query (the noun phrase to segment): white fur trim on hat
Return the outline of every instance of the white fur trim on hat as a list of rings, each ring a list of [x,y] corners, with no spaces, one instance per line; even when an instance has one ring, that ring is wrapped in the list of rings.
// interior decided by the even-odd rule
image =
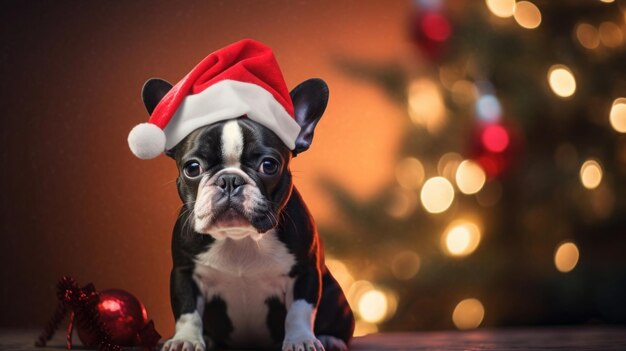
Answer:
[[[275,133],[291,151],[295,148],[295,141],[300,131],[300,127],[294,119],[274,97],[271,93],[260,86],[255,84],[232,80],[222,80],[196,94],[187,96],[180,105],[164,130],[166,137],[165,149],[169,150],[175,146],[195,129],[217,122],[239,117],[245,115],[252,120],[266,127]]]
[[[153,123],[142,123],[135,126],[130,132],[128,136],[128,143],[131,150],[134,155],[141,159],[151,159],[157,157],[165,150],[166,139],[165,132]]]

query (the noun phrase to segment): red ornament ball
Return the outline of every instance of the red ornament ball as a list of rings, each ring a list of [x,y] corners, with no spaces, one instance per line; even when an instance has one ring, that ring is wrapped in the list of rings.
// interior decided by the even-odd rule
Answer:
[[[419,51],[428,59],[434,61],[439,59],[443,55],[448,40],[452,34],[453,29],[451,24],[447,17],[442,13],[438,11],[428,11],[422,12],[417,10],[413,12],[411,20],[410,34],[414,44],[418,47]]]
[[[449,22],[446,17],[439,13],[433,12],[424,15],[421,20],[420,26],[424,36],[433,41],[440,42],[447,40],[451,33],[451,26]]]
[[[523,150],[523,139],[515,125],[509,122],[505,124],[489,122],[491,123],[479,123],[476,127],[469,141],[470,148],[469,153],[471,158],[477,161],[485,171],[489,178],[497,177],[506,172],[516,163]]]
[[[99,301],[97,307],[101,320],[112,337],[112,342],[121,346],[133,346],[139,344],[139,332],[145,327],[148,320],[146,310],[142,303],[134,296],[128,292],[120,289],[110,289],[99,292]],[[77,325],[78,336],[84,345],[90,347],[98,346],[98,341],[97,336]]]
[[[509,144],[509,135],[507,131],[503,126],[497,124],[493,124],[486,127],[482,132],[481,138],[484,146],[487,150],[491,152],[498,153],[505,151]]]

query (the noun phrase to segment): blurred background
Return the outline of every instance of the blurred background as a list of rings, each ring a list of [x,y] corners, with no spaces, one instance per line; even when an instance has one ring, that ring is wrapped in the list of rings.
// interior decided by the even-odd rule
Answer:
[[[143,81],[155,76],[176,82],[209,53],[246,36],[265,42],[274,49],[289,88],[310,77],[322,77],[332,90],[329,106],[317,129],[313,147],[291,164],[295,182],[314,214],[326,247],[328,266],[341,283],[357,316],[357,335],[394,330],[467,329],[502,325],[626,324],[626,3],[615,0],[533,1],[498,0],[338,1],[248,1],[149,2],[7,1],[0,3],[0,108],[3,124],[0,133],[0,179],[4,187],[0,201],[0,230],[4,254],[0,255],[0,326],[8,327],[43,326],[56,306],[55,283],[63,274],[75,277],[82,285],[92,281],[98,289],[121,288],[136,294],[165,338],[174,330],[169,303],[170,237],[180,203],[174,184],[177,173],[173,162],[165,156],[147,162],[134,158],[125,144],[129,129],[148,118],[139,96]]]

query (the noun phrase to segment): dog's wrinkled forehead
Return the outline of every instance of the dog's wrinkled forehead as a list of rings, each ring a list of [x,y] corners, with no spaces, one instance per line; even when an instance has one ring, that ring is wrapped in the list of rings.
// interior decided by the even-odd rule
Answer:
[[[291,152],[276,134],[258,123],[244,117],[236,119],[219,122],[197,129],[178,145],[175,151],[175,157],[178,163],[184,163],[190,159],[198,159],[208,163],[207,166],[233,166],[239,168],[244,168],[255,159],[267,154],[273,154],[281,157],[283,162],[289,162]]]

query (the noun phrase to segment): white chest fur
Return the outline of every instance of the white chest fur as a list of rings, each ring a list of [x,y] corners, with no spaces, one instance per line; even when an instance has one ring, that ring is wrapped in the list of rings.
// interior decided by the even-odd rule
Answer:
[[[210,301],[216,295],[226,302],[227,314],[234,328],[231,338],[233,347],[240,347],[254,345],[268,345],[272,341],[266,324],[268,309],[266,300],[271,297],[277,297],[283,304],[288,298],[288,292],[292,290],[293,280],[288,274],[295,262],[294,256],[289,253],[285,245],[279,241],[275,233],[272,231],[265,234],[260,240],[256,241],[249,237],[239,240],[226,239],[215,241],[208,250],[196,256],[196,264],[194,272],[194,278],[206,300]]]

